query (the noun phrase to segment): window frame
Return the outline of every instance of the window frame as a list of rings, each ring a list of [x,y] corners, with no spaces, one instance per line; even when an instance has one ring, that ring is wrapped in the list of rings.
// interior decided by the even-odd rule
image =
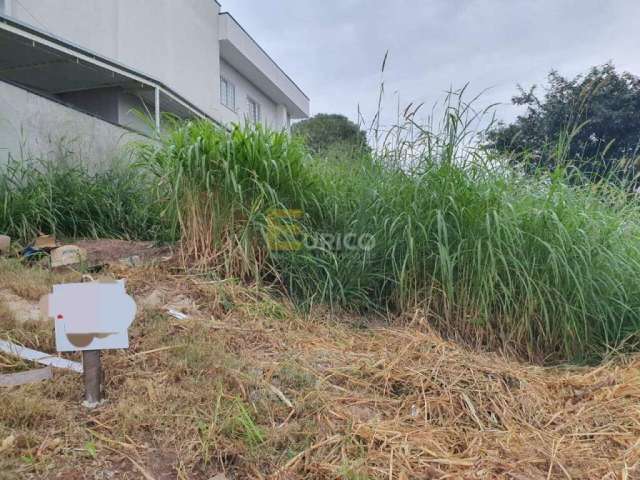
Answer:
[[[236,91],[235,84],[230,81],[229,79],[222,75],[220,77],[220,103],[235,113],[236,111]]]
[[[247,100],[249,108],[249,115],[250,119],[254,124],[261,123],[262,119],[261,108],[261,104],[254,98],[248,95]]]

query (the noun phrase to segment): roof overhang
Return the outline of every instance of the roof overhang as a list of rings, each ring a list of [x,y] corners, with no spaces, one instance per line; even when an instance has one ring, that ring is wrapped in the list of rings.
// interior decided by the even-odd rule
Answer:
[[[43,95],[53,96],[57,94],[112,87],[120,87],[143,98],[146,104],[155,107],[156,98],[160,99],[161,111],[172,113],[184,118],[195,117],[210,118],[207,114],[162,83],[144,74],[62,39],[6,16],[0,15],[0,79],[27,88]]]
[[[220,56],[224,60],[273,100],[277,103],[284,105],[290,113],[292,118],[307,118],[309,114],[309,99],[302,91],[237,22],[229,13],[224,12],[219,15],[219,26]]]

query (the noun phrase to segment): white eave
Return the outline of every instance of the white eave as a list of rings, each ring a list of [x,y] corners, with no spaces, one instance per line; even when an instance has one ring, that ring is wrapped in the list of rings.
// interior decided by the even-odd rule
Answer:
[[[292,118],[307,118],[309,114],[309,99],[302,91],[237,22],[229,13],[224,12],[219,15],[219,26],[220,56],[235,69],[275,102],[284,105],[289,112]]]
[[[163,83],[143,73],[49,33],[5,15],[0,14],[0,81],[5,81],[46,96],[69,92],[110,87],[120,87],[134,92],[141,97],[150,105],[155,107],[159,98],[163,104],[162,111],[173,113],[181,117],[199,117],[214,120],[198,107]]]

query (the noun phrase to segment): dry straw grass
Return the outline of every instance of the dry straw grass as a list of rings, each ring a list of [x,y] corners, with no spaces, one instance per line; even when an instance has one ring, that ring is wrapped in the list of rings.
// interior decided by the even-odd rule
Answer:
[[[157,269],[119,270],[143,307],[132,329],[130,351],[104,354],[108,403],[92,413],[80,408],[81,384],[78,375],[58,373],[54,382],[1,391],[0,402],[0,442],[11,436],[15,441],[0,456],[0,478],[29,478],[208,479],[221,472],[228,478],[324,478],[367,479],[457,478],[484,479],[590,478],[631,479],[640,476],[640,359],[632,356],[594,368],[545,368],[519,363],[497,355],[467,350],[434,334],[419,315],[406,325],[359,329],[360,318],[333,319],[320,310],[303,319],[286,302],[276,301],[266,292],[241,287],[234,282],[176,275]],[[180,296],[190,298],[190,319],[181,322],[164,315],[161,305],[148,302],[160,288],[168,301]],[[22,325],[20,338],[26,343],[52,335],[47,326]],[[17,328],[8,322],[2,328]]]
[[[24,266],[20,261],[12,259],[5,259],[0,264],[0,289],[7,289],[17,295],[27,300],[37,301],[44,295],[50,291],[51,286],[55,283],[62,283],[75,281],[79,281],[81,277],[80,273],[74,271],[54,272],[41,268],[30,269],[26,275]]]

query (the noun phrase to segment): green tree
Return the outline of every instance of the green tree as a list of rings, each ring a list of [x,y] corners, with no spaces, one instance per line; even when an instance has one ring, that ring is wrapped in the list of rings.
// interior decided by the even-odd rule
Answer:
[[[344,152],[369,151],[366,133],[356,124],[343,115],[335,114],[318,114],[310,118],[297,123],[292,126],[292,134],[303,137],[307,145],[313,153],[324,155],[337,152]]]
[[[512,99],[513,104],[527,106],[526,112],[509,125],[500,124],[489,133],[490,144],[499,151],[512,154],[514,159],[527,162],[529,166],[546,166],[553,168],[559,162],[569,162],[588,175],[603,176],[624,163],[627,173],[635,174],[635,167],[632,160],[637,157],[640,140],[640,78],[627,72],[619,73],[611,63],[593,67],[585,74],[570,80],[551,70],[548,78],[548,85],[542,98],[537,95],[535,85],[527,90],[519,86],[519,94]]]

